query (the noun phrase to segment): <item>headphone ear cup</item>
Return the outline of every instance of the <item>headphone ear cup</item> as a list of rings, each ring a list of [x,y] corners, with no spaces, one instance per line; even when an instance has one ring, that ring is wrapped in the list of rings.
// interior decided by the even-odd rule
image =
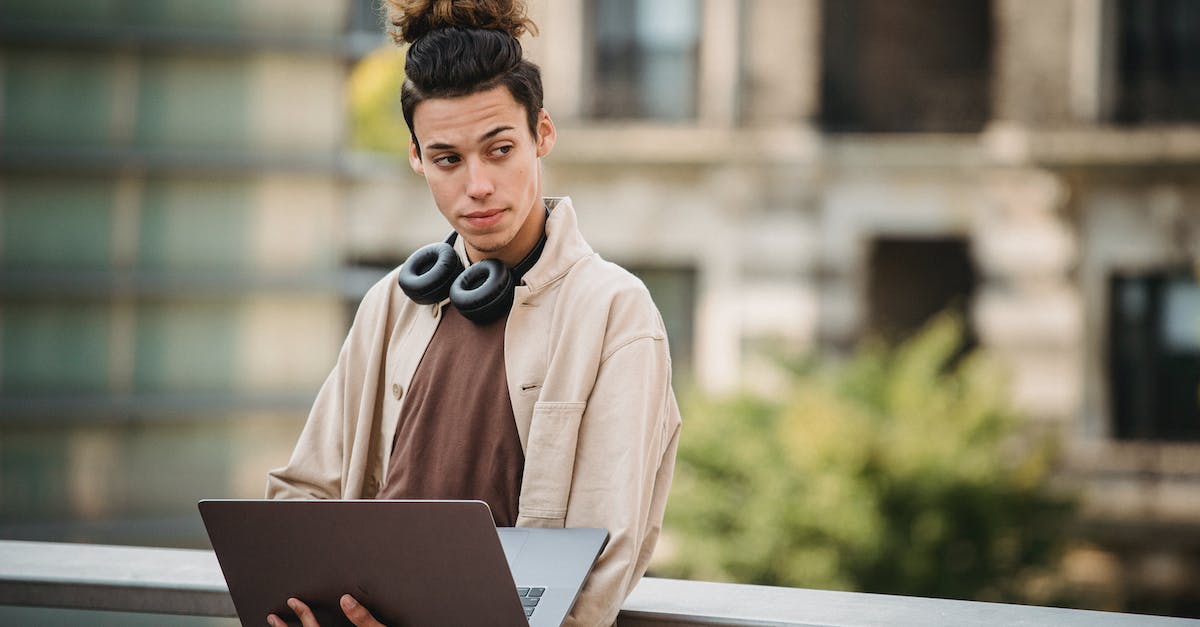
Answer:
[[[423,247],[414,252],[403,265],[399,271],[398,280],[400,287],[408,297],[418,304],[434,304],[442,301],[449,295],[452,283],[464,272],[462,263],[452,246],[444,242],[437,242]]]
[[[509,312],[513,303],[515,287],[511,273],[504,263],[496,259],[486,259],[473,264],[458,276],[451,286],[449,296],[451,301],[464,317],[478,324],[485,324],[498,319]]]

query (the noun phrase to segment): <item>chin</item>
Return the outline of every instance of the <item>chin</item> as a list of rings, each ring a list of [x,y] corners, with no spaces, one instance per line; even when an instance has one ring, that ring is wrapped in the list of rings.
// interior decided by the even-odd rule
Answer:
[[[501,236],[497,235],[495,236],[485,236],[474,238],[468,238],[467,242],[476,250],[489,255],[503,249],[511,239],[507,240]]]

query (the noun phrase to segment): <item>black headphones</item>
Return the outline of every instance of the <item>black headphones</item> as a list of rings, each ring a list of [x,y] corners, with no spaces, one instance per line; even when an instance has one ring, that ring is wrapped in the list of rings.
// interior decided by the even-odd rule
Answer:
[[[448,297],[456,309],[466,318],[479,325],[487,324],[506,315],[512,307],[516,286],[528,270],[538,261],[546,243],[544,231],[535,247],[517,265],[510,269],[497,259],[484,259],[465,269],[453,246],[458,235],[455,231],[445,241],[429,244],[415,251],[403,265],[398,276],[399,285],[406,295],[419,305],[436,304]]]

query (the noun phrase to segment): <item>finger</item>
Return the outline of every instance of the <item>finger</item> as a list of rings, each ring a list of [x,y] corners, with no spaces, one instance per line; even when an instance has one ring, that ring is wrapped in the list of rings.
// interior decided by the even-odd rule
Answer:
[[[272,627],[286,627],[286,623],[276,615],[272,613],[268,615],[267,620],[268,624]]]
[[[309,607],[297,598],[289,598],[287,602],[288,605],[301,621],[303,627],[320,627],[317,620]]]
[[[358,627],[383,627],[370,613],[367,609],[360,604],[350,594],[345,594],[340,598],[340,603],[344,613],[351,622]]]

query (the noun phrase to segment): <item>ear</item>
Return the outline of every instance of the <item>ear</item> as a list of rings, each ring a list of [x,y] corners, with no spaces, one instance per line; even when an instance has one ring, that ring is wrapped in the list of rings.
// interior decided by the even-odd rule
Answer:
[[[425,173],[423,163],[415,139],[410,139],[408,155],[411,168],[420,176],[424,177]]]
[[[543,157],[550,153],[556,141],[556,130],[553,122],[546,110],[544,108],[539,111],[537,126],[537,149],[536,153],[538,158]]]

